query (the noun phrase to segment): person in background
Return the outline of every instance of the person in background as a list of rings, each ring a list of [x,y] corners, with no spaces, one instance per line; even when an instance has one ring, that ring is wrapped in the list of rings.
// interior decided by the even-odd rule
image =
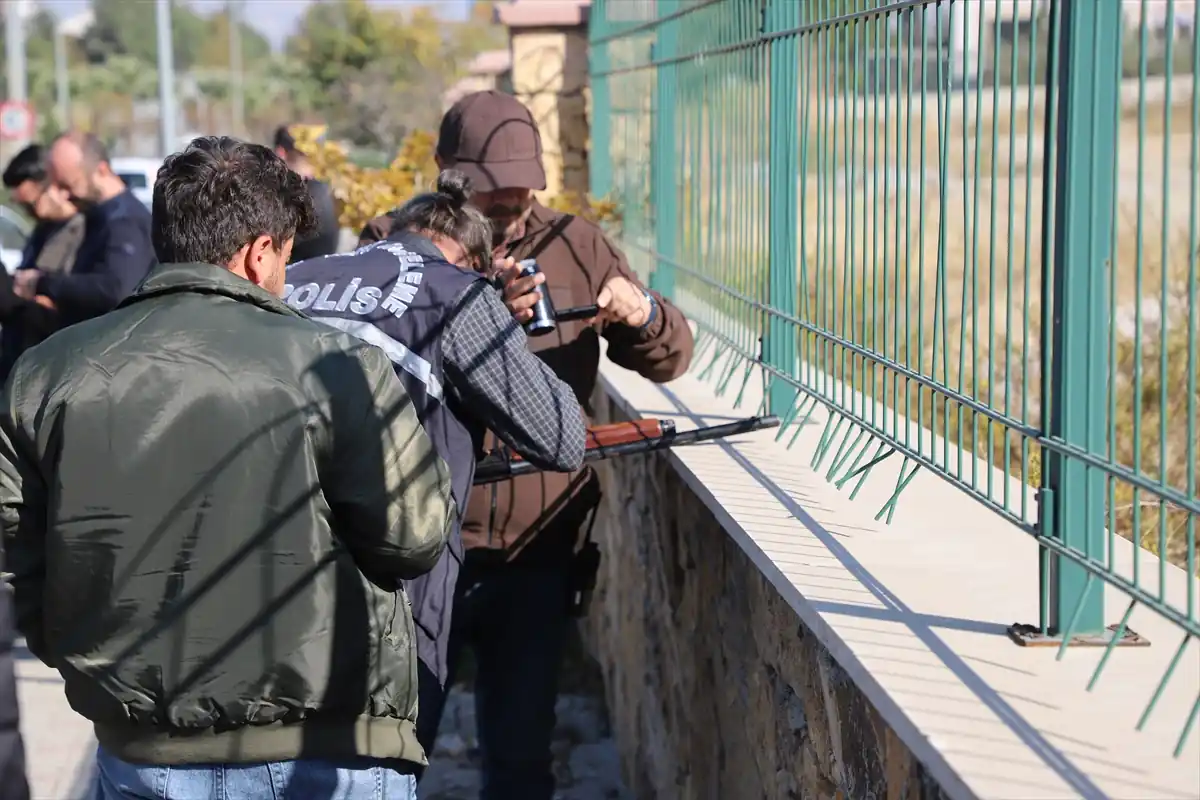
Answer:
[[[41,145],[32,144],[20,151],[8,164],[3,174],[3,183],[13,199],[34,222],[34,227],[26,243],[20,264],[13,265],[14,269],[37,269],[46,272],[62,272],[70,270],[84,236],[84,218],[63,190],[48,180],[45,149]]]
[[[46,274],[70,273],[85,233],[85,220],[62,189],[48,180],[44,148],[35,144],[25,148],[8,163],[3,176],[4,184],[13,198],[36,223],[26,244],[19,264],[11,265],[14,271],[24,269]],[[6,271],[0,274],[0,384],[5,380],[19,354],[59,329],[59,315],[51,302],[44,296],[27,299],[17,295],[14,278]]]
[[[60,331],[21,356],[0,400],[0,524],[14,592],[17,625],[33,655],[61,673],[72,708],[93,722],[98,743],[96,800],[272,799],[277,797],[415,800],[415,770],[426,761],[414,733],[418,693],[413,625],[402,583],[429,571],[441,556],[454,515],[449,470],[439,458],[383,351],[295,312],[281,300],[293,237],[316,224],[305,185],[269,149],[226,137],[199,138],[163,163],[153,193],[154,245],[162,263],[115,311]]]
[[[317,218],[317,229],[313,234],[297,240],[292,257],[292,263],[336,253],[339,245],[340,231],[332,190],[328,184],[315,178],[311,164],[306,156],[297,149],[295,141],[287,126],[280,126],[274,134],[274,153],[284,160],[288,167],[305,179]]]
[[[582,466],[586,434],[583,412],[571,388],[530,352],[524,332],[504,305],[498,291],[479,273],[491,266],[491,225],[479,210],[467,205],[470,183],[462,173],[449,170],[439,176],[436,191],[415,196],[393,214],[395,227],[386,241],[339,256],[300,262],[289,267],[287,302],[324,323],[381,345],[390,356],[439,452],[450,466],[459,521],[466,512],[476,461],[487,430],[493,430],[510,448],[542,469],[570,472]],[[461,536],[456,528],[446,553],[434,570],[410,584],[421,669],[418,735],[427,751],[436,735],[443,683],[447,677],[455,586],[463,557]]]
[[[70,269],[53,273],[36,267],[19,270],[14,277],[17,296],[32,300],[42,295],[58,312],[60,326],[67,326],[106,313],[128,296],[156,263],[150,236],[150,212],[126,187],[122,179],[112,171],[106,148],[92,133],[68,132],[58,136],[48,150],[48,176],[53,184],[67,194],[71,203],[85,215],[84,237]]]
[[[551,750],[559,671],[573,616],[583,612],[571,599],[598,566],[581,534],[599,498],[592,471],[574,474],[542,473],[474,489],[462,529],[467,553],[457,587],[449,663],[453,664],[462,645],[471,646],[477,659],[476,701],[483,770],[483,800],[549,800],[554,794]],[[528,320],[540,291],[548,291],[556,309],[597,304],[602,308],[597,320],[559,323],[553,333],[529,339],[529,345],[573,391],[587,410],[598,379],[601,337],[607,340],[608,359],[657,383],[667,382],[685,373],[692,357],[694,338],[683,314],[659,294],[646,290],[630,269],[624,256],[593,223],[549,210],[532,193],[546,188],[540,133],[528,109],[511,95],[487,90],[462,97],[443,117],[436,150],[438,168],[463,171],[475,186],[471,202],[492,219],[494,268],[505,283],[507,306],[517,321]],[[369,223],[360,238],[360,245],[390,236],[398,215],[394,211]],[[422,697],[422,730],[435,730],[442,706]],[[513,261],[534,257],[544,275],[520,279]],[[497,439],[490,433],[484,449],[496,447]]]

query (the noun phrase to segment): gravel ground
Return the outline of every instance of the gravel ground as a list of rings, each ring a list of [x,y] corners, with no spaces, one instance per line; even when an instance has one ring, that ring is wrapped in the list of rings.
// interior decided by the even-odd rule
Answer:
[[[602,699],[582,695],[568,694],[560,696],[557,706],[557,724],[552,748],[555,758],[554,768],[558,783],[557,800],[633,800],[621,782],[618,754],[607,725],[605,708]],[[430,767],[421,782],[419,792],[420,800],[476,800],[479,794],[480,778],[474,709],[474,696],[467,688],[455,687],[449,697]]]
[[[617,749],[608,722],[603,682],[597,665],[585,652],[576,629],[569,637],[560,677],[560,694],[556,707],[557,721],[552,748],[557,786],[556,800],[632,800],[633,795],[623,786]],[[481,780],[472,688],[475,671],[474,658],[466,651],[459,669],[460,680],[449,696],[430,766],[420,784],[418,793],[421,800],[478,800]]]

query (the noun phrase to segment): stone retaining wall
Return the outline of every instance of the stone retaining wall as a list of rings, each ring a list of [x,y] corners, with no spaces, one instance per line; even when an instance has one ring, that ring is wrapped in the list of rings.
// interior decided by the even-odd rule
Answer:
[[[636,456],[600,464],[606,495],[594,530],[604,555],[598,587],[583,631],[589,648],[601,665],[626,783],[637,798],[748,800],[763,798],[880,798],[911,800],[944,797],[917,761],[809,630],[670,467],[665,456]],[[601,391],[596,399],[596,423],[627,419]]]

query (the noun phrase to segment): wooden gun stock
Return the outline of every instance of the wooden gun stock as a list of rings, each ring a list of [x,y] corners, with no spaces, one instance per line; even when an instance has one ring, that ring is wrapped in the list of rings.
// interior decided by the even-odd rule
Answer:
[[[678,433],[672,420],[647,419],[596,426],[588,429],[586,448],[584,462],[604,459],[614,456],[644,452],[697,443],[780,426],[780,420],[773,416],[747,418],[731,423],[701,428]],[[476,486],[538,471],[536,467],[515,454],[504,451],[495,451],[488,454],[478,462],[474,482]]]
[[[671,435],[676,431],[673,420],[643,419],[629,422],[612,423],[588,428],[586,434],[586,446],[588,450],[639,441],[659,438],[665,435]],[[508,461],[513,463],[523,461],[519,454],[513,453],[508,455]]]

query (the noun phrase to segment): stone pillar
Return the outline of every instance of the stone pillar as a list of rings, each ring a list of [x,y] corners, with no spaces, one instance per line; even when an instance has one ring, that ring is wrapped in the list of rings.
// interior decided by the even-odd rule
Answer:
[[[512,93],[529,107],[540,129],[543,143],[547,185],[542,200],[566,191],[586,194],[589,182],[587,153],[589,138],[588,113],[588,47],[587,23],[590,0],[514,0],[498,5],[498,16],[510,31]]]

